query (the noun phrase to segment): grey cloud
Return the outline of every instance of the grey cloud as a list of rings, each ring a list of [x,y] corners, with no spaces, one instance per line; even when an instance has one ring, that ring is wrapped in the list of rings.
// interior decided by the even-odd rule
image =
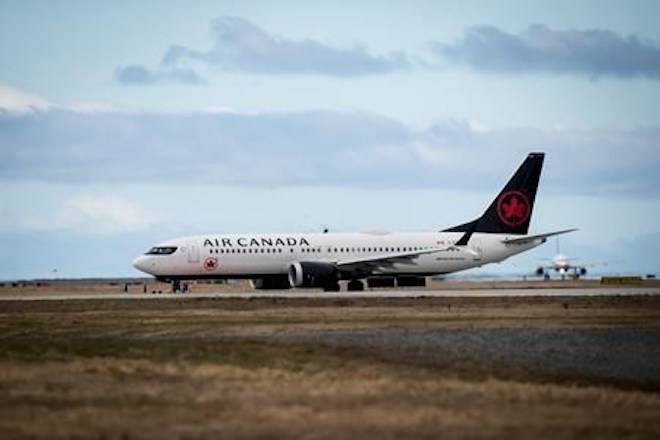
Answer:
[[[649,41],[645,41],[634,35],[624,36],[609,30],[592,29],[584,30],[554,30],[542,24],[535,24],[518,34],[508,33],[492,26],[481,26],[470,28],[460,40],[452,44],[436,42],[432,43],[432,48],[435,53],[446,60],[465,65],[476,70],[503,73],[537,73],[585,75],[592,79],[606,76],[623,78],[642,77],[653,79],[660,79],[660,48]]]
[[[244,19],[237,17],[222,17],[213,21],[212,28],[215,40],[211,49],[207,51],[192,49],[177,45],[171,46],[164,56],[162,62],[163,66],[175,66],[183,62],[196,61],[222,70],[255,73],[286,74],[311,74],[347,77],[387,73],[407,69],[410,65],[406,55],[402,51],[385,55],[371,55],[363,45],[350,48],[336,48],[320,42],[308,39],[302,40],[292,40],[270,34]]]
[[[130,65],[123,67],[118,67],[115,72],[116,81],[126,85],[147,85],[159,83],[176,83],[198,85],[205,83],[204,79],[191,69],[184,69],[176,68],[152,70],[140,65]]]
[[[0,178],[33,178],[58,181],[194,181],[248,185],[261,185],[336,182],[354,175],[353,180],[373,178],[382,171],[359,165],[364,174],[357,173],[352,160],[353,153],[365,154],[386,144],[400,145],[408,142],[410,133],[404,126],[391,119],[360,113],[316,112],[250,115],[197,113],[189,114],[130,114],[110,113],[89,115],[67,111],[54,111],[36,114],[34,118],[0,118]]]
[[[660,127],[619,130],[610,129],[552,131],[530,128],[514,128],[492,131],[475,131],[469,124],[451,121],[418,131],[391,119],[367,113],[319,111],[247,115],[243,114],[132,114],[110,113],[85,114],[62,110],[50,110],[29,115],[0,117],[0,178],[69,182],[194,182],[248,186],[297,185],[337,185],[400,188],[431,188],[452,186],[459,182],[464,189],[495,189],[530,150],[548,151],[548,164],[552,169],[546,180],[547,187],[560,192],[647,195],[660,195]]]

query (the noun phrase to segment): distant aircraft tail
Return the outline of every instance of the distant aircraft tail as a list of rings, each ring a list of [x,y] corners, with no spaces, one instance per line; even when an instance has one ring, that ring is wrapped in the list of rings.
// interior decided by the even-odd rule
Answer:
[[[526,235],[528,231],[539,181],[544,159],[544,153],[530,153],[503,189],[480,218],[470,222],[444,230],[443,232],[466,232],[458,245],[466,244],[473,232]]]

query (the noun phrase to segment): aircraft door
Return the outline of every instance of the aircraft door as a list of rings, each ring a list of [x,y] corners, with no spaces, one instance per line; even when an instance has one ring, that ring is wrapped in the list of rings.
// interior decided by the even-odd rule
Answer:
[[[188,262],[191,263],[199,263],[200,260],[199,247],[195,246],[196,245],[192,245],[189,247],[188,254]]]
[[[479,261],[482,259],[483,255],[483,245],[481,239],[474,237],[473,237],[470,242],[470,247],[473,252],[476,254],[472,256],[474,261]]]

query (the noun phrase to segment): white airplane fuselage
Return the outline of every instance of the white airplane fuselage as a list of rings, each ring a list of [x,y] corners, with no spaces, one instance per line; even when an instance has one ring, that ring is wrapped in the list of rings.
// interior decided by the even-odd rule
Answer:
[[[552,265],[553,265],[555,270],[558,271],[564,269],[562,270],[567,270],[571,268],[572,266],[568,257],[562,254],[558,254],[553,257],[552,261]]]
[[[158,244],[154,249],[176,249],[170,254],[146,254],[136,258],[133,264],[136,268],[157,277],[174,279],[201,278],[256,278],[263,275],[287,275],[290,265],[296,262],[321,262],[341,265],[370,258],[386,258],[408,253],[423,251],[428,252],[411,259],[398,262],[394,261],[386,267],[375,268],[369,275],[408,274],[425,275],[446,274],[501,261],[509,257],[537,246],[546,241],[543,237],[522,244],[504,243],[505,239],[521,237],[512,235],[474,233],[468,246],[461,247],[453,246],[464,233],[446,232],[425,233],[320,233],[298,234],[216,234],[178,238]]]

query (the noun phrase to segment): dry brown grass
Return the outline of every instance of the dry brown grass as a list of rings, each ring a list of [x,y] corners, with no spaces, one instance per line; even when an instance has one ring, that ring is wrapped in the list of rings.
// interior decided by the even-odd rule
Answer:
[[[350,363],[338,369],[313,372],[267,367],[250,368],[212,363],[160,363],[144,360],[92,359],[63,362],[2,365],[0,416],[0,430],[4,438],[23,436],[47,438],[68,437],[179,438],[188,437],[265,437],[343,438],[359,436],[384,437],[433,437],[442,434],[465,438],[510,436],[528,438],[537,434],[547,437],[575,437],[589,434],[599,437],[618,437],[624,434],[643,437],[657,435],[660,399],[657,395],[592,387],[577,388],[553,385],[528,384],[496,380],[471,381],[439,377],[424,371],[397,371],[381,365]]]
[[[579,387],[570,383],[523,379],[493,370],[472,371],[469,364],[439,370],[400,358],[388,360],[375,351],[301,343],[285,343],[271,336],[320,330],[500,328],[523,327],[659,327],[660,319],[658,301],[629,299],[622,303],[612,300],[573,301],[567,310],[561,301],[505,303],[467,301],[450,307],[438,302],[392,303],[363,307],[322,305],[298,307],[293,303],[250,302],[186,301],[173,308],[172,301],[144,303],[146,308],[126,307],[119,301],[67,303],[0,304],[0,438],[321,438],[534,438],[657,438],[660,433],[660,394],[642,389],[623,389],[604,382]]]

